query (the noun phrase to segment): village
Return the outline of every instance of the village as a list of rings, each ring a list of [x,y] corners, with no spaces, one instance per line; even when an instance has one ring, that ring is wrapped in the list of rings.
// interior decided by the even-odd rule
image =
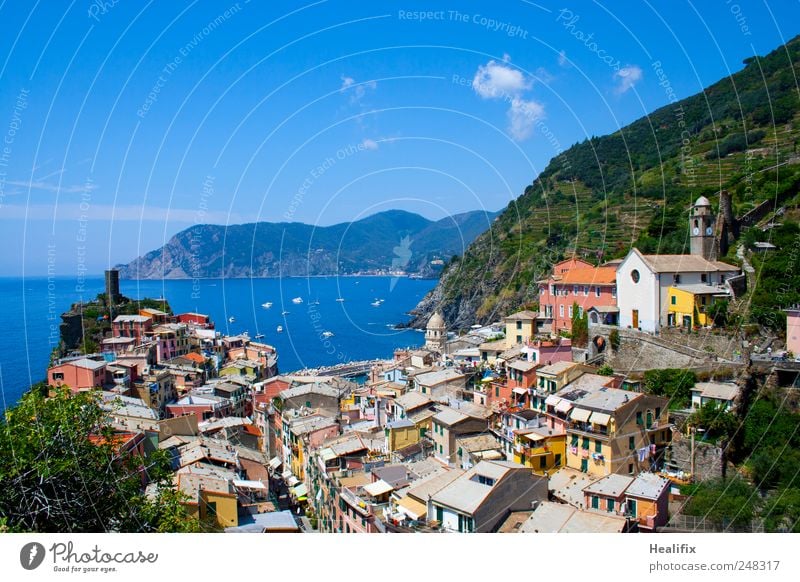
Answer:
[[[56,359],[46,373],[49,390],[98,391],[121,452],[145,457],[155,450],[167,450],[172,461],[174,487],[182,493],[188,513],[226,532],[499,532],[503,533],[696,531],[701,525],[681,514],[683,485],[725,473],[725,450],[703,438],[707,428],[696,422],[698,410],[734,412],[742,397],[741,370],[761,371],[766,381],[779,386],[796,383],[800,364],[792,360],[800,351],[800,309],[788,310],[785,350],[775,338],[762,347],[716,329],[713,308],[719,300],[734,303],[748,283],[739,267],[716,260],[709,201],[701,196],[690,214],[691,255],[645,255],[633,248],[624,259],[595,266],[573,257],[554,265],[551,276],[539,282],[538,310],[521,310],[462,334],[450,333],[439,311],[428,320],[423,347],[396,350],[391,359],[279,374],[276,348],[243,335],[222,336],[208,316],[196,313],[173,314],[150,307],[112,317],[110,331],[94,353],[71,353]],[[683,398],[648,391],[645,378],[651,370],[693,371],[695,379]],[[111,307],[120,301],[118,273],[106,272],[106,298]]]

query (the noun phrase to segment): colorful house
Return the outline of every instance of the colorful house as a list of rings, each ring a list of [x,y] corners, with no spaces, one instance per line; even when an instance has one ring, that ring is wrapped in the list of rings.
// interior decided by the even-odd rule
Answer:
[[[536,323],[537,313],[530,311],[519,311],[504,318],[506,333],[505,341],[506,347],[526,343],[532,340],[537,333]]]
[[[542,475],[549,475],[556,471],[566,462],[566,430],[561,426],[550,427],[543,425],[515,431],[514,452],[513,457],[514,461],[532,469],[535,474]]]
[[[93,388],[102,388],[106,381],[106,362],[93,360],[86,358],[82,358],[61,363],[48,369],[47,378],[49,387],[68,386],[74,392],[89,390]]]
[[[715,300],[727,300],[731,297],[729,291],[724,287],[717,285],[680,285],[669,287],[668,292],[669,302],[668,307],[667,325],[671,327],[683,327],[690,328],[710,326],[713,324],[713,318],[707,313]]]
[[[787,315],[786,344],[787,351],[792,353],[796,357],[800,357],[800,307],[795,307],[790,309],[785,310]]]
[[[573,308],[577,302],[581,314],[593,307],[604,306],[616,306],[616,268],[612,266],[595,267],[586,262],[573,259],[556,265],[551,276],[547,279],[539,282],[539,316],[548,323],[552,332],[564,330],[570,332],[572,324]]]

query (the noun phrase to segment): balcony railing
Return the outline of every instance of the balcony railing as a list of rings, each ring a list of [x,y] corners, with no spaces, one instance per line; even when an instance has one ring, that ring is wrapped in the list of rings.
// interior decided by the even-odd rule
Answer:
[[[606,428],[597,428],[593,425],[584,423],[572,423],[568,430],[571,432],[575,432],[595,437],[608,438],[612,433]]]

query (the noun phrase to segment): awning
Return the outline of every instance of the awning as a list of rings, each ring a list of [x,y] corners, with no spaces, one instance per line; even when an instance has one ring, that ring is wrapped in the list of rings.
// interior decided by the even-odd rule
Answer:
[[[306,486],[303,482],[292,489],[291,492],[294,496],[298,498],[300,497],[307,496],[308,491]]]
[[[585,409],[577,408],[572,411],[570,418],[575,421],[583,422],[587,422],[592,413],[592,411]]]
[[[545,401],[545,405],[556,406],[563,400],[561,398],[555,395],[550,395],[546,397]]]
[[[398,511],[403,513],[413,520],[418,520],[425,517],[427,514],[427,510],[426,505],[407,496],[405,496],[397,501],[397,507]]]
[[[573,403],[567,400],[561,400],[555,407],[556,412],[566,413],[573,408]]]
[[[513,393],[521,395],[526,395],[528,392],[528,390],[524,388],[513,388],[512,391]]]
[[[494,460],[505,459],[504,455],[500,451],[492,449],[492,450],[481,451],[473,453],[476,458],[483,460]]]
[[[286,480],[293,476],[292,475],[291,469],[287,469],[282,473],[281,477],[285,480]]]
[[[528,434],[520,435],[527,439],[535,442],[540,441],[545,439],[546,437],[537,433],[526,433]]]
[[[320,451],[320,456],[322,460],[326,462],[333,459],[337,457],[337,454],[330,448],[325,448]]]
[[[282,463],[281,459],[277,456],[271,459],[268,464],[268,467],[273,470],[280,466]]]
[[[384,480],[380,479],[380,480],[368,484],[363,486],[364,491],[373,497],[381,495],[389,492],[394,489],[391,485]]]
[[[287,482],[286,482],[289,487],[293,487],[299,483],[300,482],[298,478],[293,475],[291,476],[290,476]]]
[[[261,490],[266,490],[267,488],[262,482],[253,480],[233,480],[233,485],[238,488],[256,489]]]
[[[610,420],[610,415],[605,413],[597,412],[593,412],[591,418],[591,422],[603,426],[607,426]]]

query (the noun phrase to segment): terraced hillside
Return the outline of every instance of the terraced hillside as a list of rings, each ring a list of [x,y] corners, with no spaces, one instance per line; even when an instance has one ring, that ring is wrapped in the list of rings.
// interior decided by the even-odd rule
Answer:
[[[465,328],[476,322],[485,323],[512,309],[536,305],[536,281],[546,276],[554,262],[575,254],[597,263],[624,256],[633,244],[645,252],[678,253],[688,251],[687,212],[693,200],[704,194],[716,204],[718,190],[731,190],[737,216],[763,201],[797,188],[800,183],[800,101],[798,88],[800,45],[799,36],[768,55],[746,60],[742,70],[697,94],[660,109],[609,135],[582,141],[556,157],[515,202],[510,203],[489,230],[475,240],[462,257],[454,259],[445,268],[438,286],[416,307],[411,325],[422,326],[435,308],[441,308],[450,328]]]

